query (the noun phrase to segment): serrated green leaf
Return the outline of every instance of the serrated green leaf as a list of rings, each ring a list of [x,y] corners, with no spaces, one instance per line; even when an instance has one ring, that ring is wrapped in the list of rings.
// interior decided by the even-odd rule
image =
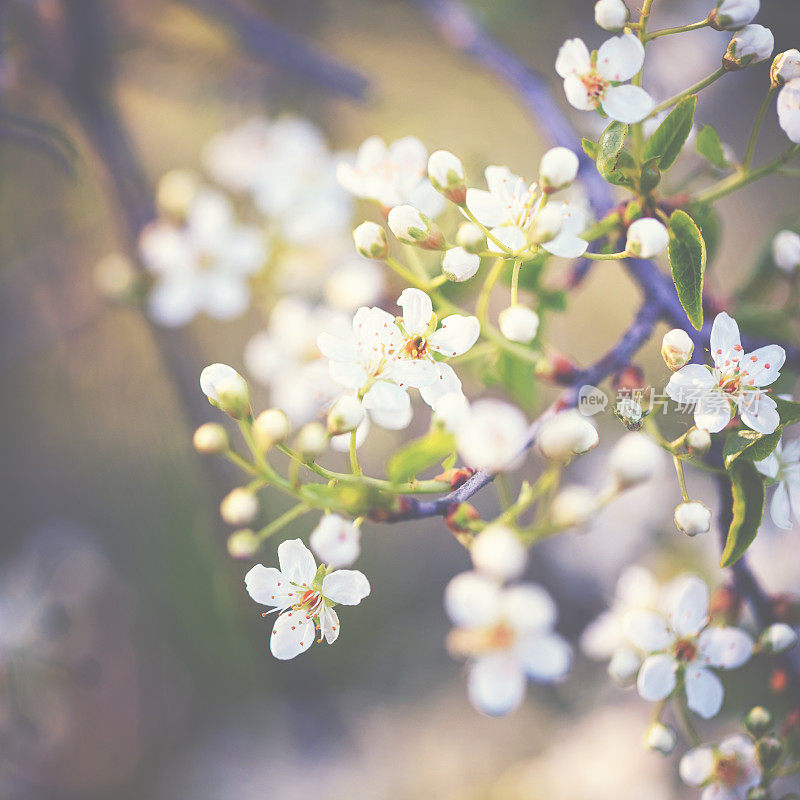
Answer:
[[[596,161],[598,171],[609,182],[615,185],[627,185],[633,182],[629,171],[636,168],[635,160],[623,149],[629,132],[629,126],[615,120],[604,130],[599,139]]]
[[[658,166],[661,171],[668,169],[674,162],[680,153],[692,129],[697,99],[695,94],[680,101],[662,122],[646,143],[642,160],[646,162],[651,159],[658,158]]]
[[[702,292],[707,256],[705,244],[699,229],[690,216],[678,208],[670,217],[669,224],[671,235],[668,251],[672,274],[679,299],[692,325],[699,331],[702,327],[703,321]]]
[[[765,500],[765,491],[763,478],[758,472],[752,462],[745,460],[738,460],[729,472],[733,498],[733,516],[720,562],[722,567],[729,567],[738,561],[755,539],[763,516]]]
[[[800,422],[800,402],[791,401],[785,400],[779,397],[774,398],[777,405],[777,409],[779,414],[781,427]]]
[[[710,125],[705,125],[698,133],[696,137],[695,144],[696,151],[713,165],[721,169],[726,169],[729,165],[724,152],[724,148],[719,136],[714,128]]]
[[[598,143],[586,138],[582,138],[581,142],[584,153],[589,157],[594,160],[596,160],[598,152]]]
[[[390,481],[397,483],[411,480],[424,470],[440,462],[453,452],[455,448],[454,435],[442,430],[434,430],[424,436],[409,443],[392,456],[387,465],[387,475]]]
[[[771,454],[782,437],[780,429],[771,434],[763,434],[747,429],[741,429],[730,433],[726,436],[723,453],[724,465],[729,470],[739,456],[751,461],[761,461]]]

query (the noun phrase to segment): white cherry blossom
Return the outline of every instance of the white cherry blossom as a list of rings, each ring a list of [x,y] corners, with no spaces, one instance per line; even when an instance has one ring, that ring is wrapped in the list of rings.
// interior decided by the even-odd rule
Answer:
[[[453,578],[445,589],[445,610],[455,626],[448,638],[448,646],[453,655],[469,658],[467,685],[470,700],[479,711],[492,716],[502,716],[516,709],[523,700],[527,679],[540,683],[553,683],[564,679],[569,672],[572,654],[568,643],[553,630],[557,617],[556,607],[547,591],[538,585],[525,583],[502,589],[494,579],[475,572],[464,572]]]
[[[470,405],[466,414],[461,415],[461,424],[456,432],[458,453],[467,465],[476,469],[492,472],[515,469],[521,464],[525,456],[523,446],[527,433],[528,425],[524,415],[518,408],[500,400],[490,399],[481,399]]]
[[[783,348],[777,345],[769,345],[748,353],[744,353],[736,321],[723,311],[714,320],[710,340],[711,355],[714,363],[713,367],[690,363],[673,374],[666,388],[667,395],[679,404],[694,405],[694,420],[697,427],[715,433],[725,429],[734,413],[738,413],[743,423],[754,430],[765,434],[774,432],[780,421],[775,401],[761,390],[778,379],[786,356]]]
[[[629,124],[638,122],[649,114],[655,104],[648,93],[640,87],[625,83],[640,71],[644,62],[644,49],[638,38],[630,33],[610,38],[601,45],[594,59],[585,43],[579,38],[569,39],[560,47],[555,67],[557,72],[564,80],[564,90],[571,105],[581,110],[602,110],[612,119]]]
[[[685,692],[689,708],[705,719],[715,716],[721,708],[724,692],[721,681],[711,668],[730,669],[743,665],[753,653],[753,641],[747,633],[735,627],[713,626],[709,624],[708,607],[709,597],[707,584],[695,576],[684,576],[671,586],[666,604],[667,614],[640,610],[628,612],[623,621],[625,636],[632,644],[647,655],[639,672],[636,686],[642,699],[654,702],[667,698],[676,691]]]
[[[356,605],[370,593],[370,585],[363,573],[353,570],[328,570],[324,565],[318,569],[313,555],[300,539],[286,540],[278,547],[279,569],[256,564],[245,576],[246,589],[255,602],[274,608],[278,613],[270,638],[270,648],[273,655],[280,660],[292,659],[312,646],[318,629],[321,640],[332,643],[339,637],[339,620],[334,605]]]
[[[754,463],[760,473],[776,482],[770,505],[770,515],[774,524],[781,529],[792,529],[793,521],[800,522],[800,438],[787,443],[779,442],[775,450],[765,459]]]
[[[349,566],[355,562],[360,554],[360,529],[353,522],[333,513],[324,515],[312,533],[309,541],[311,549],[322,562],[333,568],[337,568]]]
[[[559,232],[555,237],[541,244],[544,249],[554,255],[564,258],[576,258],[582,255],[588,247],[588,242],[580,236],[587,227],[587,214],[581,206],[567,201],[556,204],[549,204],[546,208],[554,207],[560,209],[562,220]]]
[[[682,757],[679,768],[680,775],[685,784],[691,787],[704,787],[700,796],[702,800],[747,800],[749,790],[760,783],[762,775],[753,741],[745,735],[737,734],[724,739],[716,746],[704,745],[691,750]]]
[[[388,145],[379,136],[372,136],[365,140],[360,147],[353,163],[343,162],[338,165],[337,176],[340,183],[345,189],[357,197],[377,202],[386,210],[402,204],[412,205],[431,218],[438,216],[444,208],[444,198],[434,189],[427,176],[428,153],[425,147],[419,139],[409,136],[398,139]]]

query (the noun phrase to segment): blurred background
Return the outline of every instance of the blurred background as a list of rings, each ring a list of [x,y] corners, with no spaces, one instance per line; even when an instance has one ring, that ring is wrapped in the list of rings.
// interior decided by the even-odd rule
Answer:
[[[175,167],[199,168],[203,145],[212,135],[255,114],[295,113],[319,124],[335,150],[353,151],[367,135],[420,137],[428,149],[451,149],[469,164],[503,163],[532,178],[548,142],[510,88],[446,43],[417,4],[403,0],[251,0],[166,2],[161,0],[24,0],[1,4],[0,139],[0,438],[2,527],[0,601],[0,795],[4,798],[127,798],[213,800],[298,797],[406,799],[615,800],[682,797],[674,764],[638,747],[651,710],[630,693],[609,686],[603,667],[578,658],[571,679],[561,687],[533,690],[521,711],[503,721],[481,717],[466,701],[461,666],[447,657],[441,595],[447,579],[468,566],[464,552],[438,520],[393,527],[365,526],[361,566],[374,586],[369,601],[348,612],[346,629],[336,647],[318,647],[292,662],[276,662],[267,652],[269,625],[243,590],[247,564],[230,559],[216,505],[238,476],[197,456],[190,444],[194,425],[220,417],[200,393],[197,378],[203,365],[220,360],[241,369],[244,342],[265,324],[257,309],[224,325],[202,318],[178,332],[157,330],[136,307],[109,304],[94,287],[94,266],[106,254],[127,249],[159,176]],[[585,532],[571,533],[533,552],[529,573],[559,600],[562,632],[573,638],[604,605],[622,566],[640,559],[666,575],[689,565],[719,585],[714,542],[679,542],[672,532],[671,509],[679,496],[673,480],[636,490],[600,515]],[[486,0],[468,5],[503,44],[552,81],[559,102],[564,102],[552,66],[562,40],[579,35],[596,47],[606,35],[593,26],[591,0]],[[722,204],[725,237],[708,279],[723,299],[744,279],[781,223],[797,222],[796,185],[779,178]],[[626,325],[637,303],[636,291],[613,264],[594,271],[550,327],[550,342],[585,363],[598,357]],[[705,31],[658,41],[648,64],[650,88],[661,99],[715,70],[728,36]],[[703,95],[699,121],[713,123],[740,155],[767,81],[765,67],[724,79]],[[797,590],[800,574],[791,534],[765,530],[756,546],[755,567],[773,589]],[[800,7],[782,0],[766,0],[757,21],[774,29],[777,52],[800,44]],[[660,27],[705,17],[711,1],[656,0],[653,25]],[[757,665],[728,681],[734,720],[741,687],[749,687],[749,702],[777,703]],[[351,73],[325,66],[304,75],[292,37]],[[114,185],[119,143],[127,137],[138,162]],[[598,450],[580,463],[573,478],[596,482],[605,455]],[[666,380],[653,343],[639,360],[655,386]],[[775,153],[784,144],[771,111],[759,153]],[[391,436],[364,453],[368,468],[378,471]],[[601,120],[575,114],[581,133],[596,137]],[[263,499],[264,521],[285,510],[282,499]],[[268,21],[274,39],[258,40],[252,19]],[[100,96],[120,113],[115,121],[93,103]],[[714,488],[697,481],[698,496],[712,504]],[[725,728],[725,718],[702,727],[709,736]],[[270,541],[260,559],[273,564],[276,541]],[[281,537],[308,534],[305,519]],[[496,500],[489,491],[478,503],[489,511]]]

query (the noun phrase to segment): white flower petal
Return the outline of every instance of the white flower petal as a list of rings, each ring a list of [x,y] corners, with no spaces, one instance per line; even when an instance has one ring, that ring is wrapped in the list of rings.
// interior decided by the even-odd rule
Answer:
[[[603,612],[585,627],[580,637],[580,647],[584,654],[593,660],[602,661],[610,659],[613,653],[621,643],[623,638],[621,627],[621,621],[619,615],[613,611],[608,610]]]
[[[438,374],[435,380],[429,384],[419,389],[420,395],[425,403],[434,408],[441,398],[449,394],[462,394],[462,383],[451,366],[445,363],[436,363]]]
[[[765,434],[773,433],[778,427],[780,423],[780,418],[775,401],[769,396],[762,392],[754,393],[755,397],[746,397],[745,402],[740,405],[740,415],[743,423],[757,432]]]
[[[317,336],[316,343],[321,353],[328,359],[347,362],[357,360],[357,353],[355,341],[351,340],[347,341],[331,335],[326,332],[322,332]]]
[[[563,84],[565,95],[570,105],[579,110],[590,111],[597,109],[598,102],[596,98],[590,94],[581,78],[579,74],[569,74],[564,79]]]
[[[651,653],[664,650],[670,645],[674,638],[669,630],[667,622],[661,615],[654,612],[638,609],[626,613],[623,619],[623,630],[625,638],[632,644],[644,651]]]
[[[787,83],[781,90],[778,97],[777,108],[780,127],[782,128],[790,140],[795,143],[800,143],[800,78],[795,78]]]
[[[440,326],[428,339],[429,347],[447,357],[459,356],[470,350],[477,340],[480,334],[480,323],[476,317],[454,314],[443,319]]]
[[[312,550],[321,561],[328,566],[335,568],[349,566],[357,559],[360,553],[360,528],[355,526],[352,522],[336,514],[325,514],[311,534],[309,541]]]
[[[753,652],[754,643],[750,636],[737,627],[707,627],[698,637],[699,656],[711,665],[719,668],[728,669],[739,667],[748,661]]]
[[[555,604],[550,595],[544,588],[535,584],[522,583],[505,590],[502,595],[501,601],[503,617],[507,618],[516,630],[528,632],[549,630],[555,623],[557,618],[557,610]]]
[[[691,787],[701,786],[711,777],[715,764],[715,756],[712,747],[702,746],[689,751],[681,758],[679,769],[680,775],[685,784]]]
[[[776,453],[774,452],[762,460],[756,461],[753,463],[759,472],[766,477],[773,479],[777,477],[780,467],[780,462]]]
[[[730,404],[726,396],[719,392],[711,392],[700,397],[697,402],[694,413],[694,420],[696,427],[707,430],[710,434],[722,431],[729,423],[732,415]]]
[[[513,657],[503,654],[495,654],[480,658],[470,666],[467,684],[469,698],[476,709],[490,716],[504,716],[517,708],[523,700],[525,691],[525,676],[517,662]]]
[[[322,583],[322,592],[325,597],[334,602],[346,605],[356,605],[370,594],[370,583],[364,574],[356,570],[337,570],[325,576]]]
[[[274,657],[281,660],[292,659],[309,648],[315,640],[315,627],[313,622],[303,610],[290,610],[283,613],[276,619],[270,638],[270,648]]]
[[[722,705],[724,690],[720,679],[708,669],[694,665],[688,665],[685,672],[685,681],[688,707],[704,719],[709,719],[718,713]]]
[[[261,604],[276,607],[290,605],[294,602],[296,591],[287,577],[278,570],[272,567],[268,568],[258,563],[249,570],[245,577],[245,583],[247,591],[253,600]]]
[[[549,683],[561,680],[569,673],[572,657],[572,652],[568,643],[557,634],[536,634],[523,637],[517,644],[515,650],[530,679],[542,683]]]
[[[698,577],[690,575],[678,579],[673,586],[668,606],[670,610],[669,618],[673,629],[679,636],[691,636],[697,634],[707,622],[709,595],[708,588],[705,582]]]
[[[418,289],[408,288],[403,291],[397,301],[397,305],[403,309],[403,322],[407,333],[413,335],[419,335],[425,332],[430,324],[433,313],[432,302],[426,293]]]
[[[665,390],[669,397],[679,403],[689,403],[696,402],[703,395],[709,392],[714,385],[714,379],[710,370],[702,364],[687,364],[671,376]]]
[[[386,372],[386,376],[395,381],[403,387],[423,388],[433,383],[439,377],[438,365],[434,362],[425,358],[415,359],[409,358],[397,359]]]
[[[321,610],[319,616],[320,626],[320,630],[325,639],[328,644],[334,643],[339,636],[340,628],[338,616],[333,608],[324,605]]]
[[[192,280],[167,279],[158,282],[150,292],[147,299],[147,308],[148,316],[158,324],[167,327],[180,327],[190,322],[197,314],[200,308],[200,293],[198,284]]]
[[[751,385],[759,387],[771,385],[780,376],[780,370],[786,359],[785,349],[777,345],[767,345],[747,354],[742,360],[742,369],[747,371],[747,376],[755,382]]]
[[[310,585],[316,575],[317,567],[312,553],[299,538],[283,541],[278,548],[278,555],[280,566],[280,571],[292,582],[301,585]]]
[[[466,205],[471,214],[483,225],[491,228],[503,224],[507,218],[507,211],[498,198],[486,190],[468,188],[466,194]]]
[[[788,489],[782,481],[776,487],[770,503],[770,515],[774,524],[779,528],[787,530],[793,527],[790,516],[790,506]]]
[[[445,611],[453,623],[458,626],[472,628],[484,627],[497,621],[501,608],[501,593],[497,583],[488,577],[474,571],[462,572],[450,580],[445,589],[444,598]]]
[[[712,326],[710,342],[711,355],[716,365],[721,366],[741,344],[739,329],[736,321],[725,312],[721,312],[716,317]]]
[[[202,305],[206,313],[213,318],[222,321],[227,321],[239,318],[248,308],[250,301],[250,293],[247,283],[241,278],[221,272],[215,272],[204,275],[199,285],[202,296]]]
[[[371,418],[375,424],[388,430],[401,430],[407,428],[413,417],[413,409],[409,400],[408,405],[403,409],[396,411],[386,411],[378,409],[374,409],[369,412]]]
[[[671,657],[664,654],[649,656],[641,666],[637,679],[637,690],[642,698],[651,702],[661,700],[669,696],[676,686],[675,663]]]
[[[640,71],[644,62],[644,48],[638,37],[631,33],[626,33],[609,39],[601,45],[598,51],[596,68],[599,75],[610,81],[620,82],[630,80]]]
[[[575,73],[582,74],[591,68],[589,49],[580,37],[566,40],[560,47],[555,65],[556,72],[563,78]]]
[[[406,391],[396,384],[386,381],[378,381],[365,393],[362,405],[371,412],[382,411],[389,413],[402,413],[410,404],[410,400]]]
[[[347,389],[359,389],[364,385],[367,380],[367,374],[365,370],[360,364],[355,362],[335,361],[329,361],[329,375],[334,382]]]
[[[609,117],[624,123],[631,124],[641,121],[651,112],[655,104],[650,95],[643,88],[630,84],[618,86],[610,86],[606,91],[601,102],[602,107]]]
[[[504,253],[508,250],[515,251],[521,250],[527,246],[527,239],[525,234],[520,228],[515,225],[502,225],[491,228],[491,236],[504,247],[501,247],[487,235],[487,249],[492,252],[500,254]]]

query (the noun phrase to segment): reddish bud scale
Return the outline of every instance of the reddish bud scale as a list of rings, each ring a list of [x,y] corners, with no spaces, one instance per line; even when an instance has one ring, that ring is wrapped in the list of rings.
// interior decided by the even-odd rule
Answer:
[[[623,393],[633,396],[639,392],[644,393],[647,387],[643,371],[638,365],[630,364],[621,369],[613,376],[612,383],[615,391],[619,393]]]
[[[469,532],[470,527],[470,523],[480,519],[479,513],[473,506],[468,503],[460,503],[450,507],[445,517],[445,523],[450,531],[457,535]]]
[[[439,475],[435,476],[434,480],[449,484],[451,489],[456,489],[462,485],[475,473],[474,469],[467,467],[462,468],[454,468],[447,470]]]
[[[543,366],[537,368],[537,375],[542,378],[558,385],[569,386],[573,384],[575,379],[579,372],[578,365],[568,357],[560,353],[553,353],[548,356],[547,360]]]

